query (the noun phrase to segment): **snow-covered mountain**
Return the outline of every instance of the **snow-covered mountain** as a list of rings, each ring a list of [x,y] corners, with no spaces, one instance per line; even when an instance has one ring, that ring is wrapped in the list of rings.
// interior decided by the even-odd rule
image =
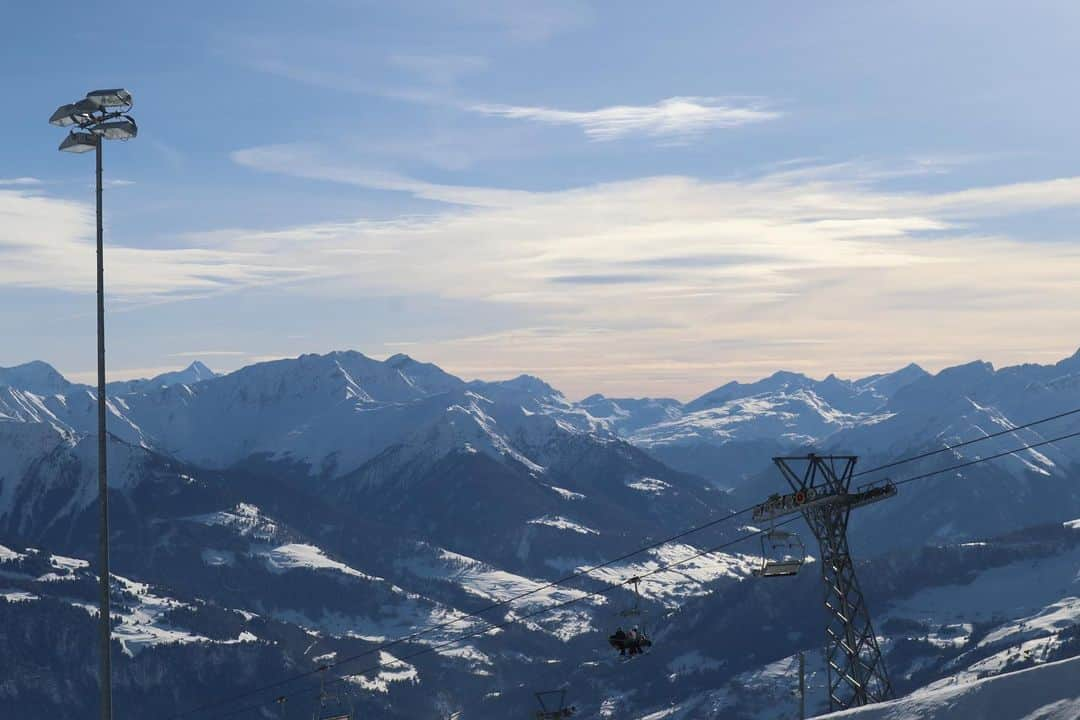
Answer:
[[[575,403],[537,377],[471,383],[401,354],[381,362],[352,351],[257,364],[222,376],[197,363],[176,374],[109,384],[110,463],[118,617],[119,705],[170,714],[191,705],[190,696],[214,698],[357,653],[384,665],[357,664],[347,684],[365,716],[476,719],[522,714],[536,690],[567,685],[585,717],[776,718],[791,716],[790,678],[796,651],[807,650],[812,672],[820,673],[820,581],[812,570],[777,584],[754,579],[755,544],[700,555],[741,530],[730,523],[653,549],[565,585],[545,587],[554,578],[723,515],[780,487],[770,456],[808,449],[857,453],[863,469],[1080,407],[1080,353],[1054,365],[996,369],[978,362],[929,375],[916,366],[853,381],[780,372],[754,384],[727,383],[695,400],[589,398]],[[1080,517],[1079,445],[1064,441],[903,486],[898,496],[853,515],[851,540],[895,683],[902,692],[945,682],[961,683],[1077,654],[1079,531],[1060,521]],[[36,669],[1,667],[11,679],[0,692],[29,718],[41,707],[57,718],[85,716],[93,697],[90,652],[53,652],[92,639],[93,561],[96,529],[96,393],[39,362],[0,370],[0,656],[26,658]],[[648,659],[613,663],[603,638],[631,600],[626,590],[585,597],[592,590],[692,556],[692,563],[646,578],[640,589],[657,645]],[[890,470],[901,479],[1079,430],[1079,414]],[[537,593],[490,612],[493,623],[573,599],[581,602],[458,645],[433,649],[442,641],[485,625],[469,613],[535,588]],[[375,651],[379,642],[444,622],[448,628],[389,650]],[[71,682],[44,687],[36,678],[50,673]],[[296,705],[286,717],[311,716],[311,707]],[[28,627],[45,646],[29,645]]]
[[[160,456],[212,470],[259,468],[305,483],[361,511],[387,504],[429,526],[433,520],[424,502],[457,508],[447,527],[465,518],[479,520],[498,501],[503,522],[528,529],[528,520],[551,514],[595,528],[626,512],[667,523],[704,517],[725,503],[721,494],[689,476],[702,476],[720,488],[736,488],[736,505],[785,488],[768,461],[773,455],[814,450],[858,453],[864,470],[897,458],[973,439],[1080,406],[1080,353],[1050,366],[1024,365],[997,370],[979,361],[930,375],[915,365],[858,380],[816,379],[782,371],[755,383],[727,383],[684,405],[669,399],[609,399],[596,395],[575,403],[538,378],[526,376],[499,382],[465,382],[432,365],[399,354],[380,362],[356,352],[339,352],[257,364],[219,377],[197,362],[179,373],[111,385],[109,427],[116,439]],[[957,541],[994,531],[1051,521],[1055,512],[1080,510],[1080,495],[1071,477],[1080,458],[1077,443],[1060,443],[1017,454],[964,473],[980,479],[979,494],[945,476],[907,488],[896,501],[864,511],[877,521],[866,539],[877,550],[935,539]],[[0,463],[0,473],[19,474],[45,448],[95,433],[95,390],[68,382],[44,362],[0,370],[0,417],[11,448]],[[1080,429],[1079,414],[890,471],[895,480]],[[675,490],[649,494],[632,488],[641,478],[653,478]],[[907,516],[901,531],[884,532],[895,515]],[[571,509],[561,507],[571,495],[584,498]],[[14,478],[0,492],[0,502],[11,495]]]
[[[72,384],[50,365],[41,361],[33,361],[25,364],[9,368],[0,368],[0,385],[19,389],[39,395],[45,396],[69,392],[72,388]]]
[[[121,395],[158,388],[181,384],[190,385],[219,376],[201,361],[194,361],[183,370],[163,373],[152,378],[122,381],[107,384],[106,389],[107,395]]]
[[[762,466],[756,458],[767,457],[792,448],[820,444],[843,430],[878,422],[889,415],[885,407],[894,393],[927,374],[915,364],[897,371],[854,380],[843,380],[831,375],[820,382],[801,374],[781,371],[754,383],[729,382],[685,404],[671,399],[611,399],[595,394],[580,403],[607,428],[678,469],[708,477],[724,487],[737,487]]]

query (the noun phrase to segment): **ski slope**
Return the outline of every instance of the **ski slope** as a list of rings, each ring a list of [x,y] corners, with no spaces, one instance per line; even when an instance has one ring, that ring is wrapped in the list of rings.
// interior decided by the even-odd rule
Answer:
[[[895,701],[821,716],[830,720],[1018,720],[1076,720],[1080,715],[1080,658],[1073,658],[968,683],[959,683],[931,690],[922,690]]]

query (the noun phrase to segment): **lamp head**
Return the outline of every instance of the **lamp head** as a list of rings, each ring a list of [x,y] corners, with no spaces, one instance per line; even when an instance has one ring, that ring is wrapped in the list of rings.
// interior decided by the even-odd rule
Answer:
[[[131,93],[124,88],[96,90],[87,93],[86,99],[96,103],[98,107],[110,108],[117,107],[132,107],[133,103],[133,99]]]
[[[98,111],[102,107],[97,101],[87,98],[73,103],[60,106],[52,115],[49,120],[50,124],[61,127],[68,127],[74,125],[81,125],[92,120],[91,113]]]
[[[111,140],[129,140],[137,136],[138,129],[134,120],[128,117],[121,117],[119,118],[99,123],[91,127],[90,130],[93,134]]]
[[[100,141],[96,135],[86,132],[72,131],[59,146],[59,150],[63,152],[80,153],[88,152],[95,149]]]
[[[76,102],[72,105],[75,115],[87,115],[101,109],[102,105],[95,100],[89,98],[85,98]]]
[[[74,104],[66,104],[59,107],[52,115],[49,120],[50,124],[61,127],[68,127],[75,124],[79,121],[76,117],[77,113]]]

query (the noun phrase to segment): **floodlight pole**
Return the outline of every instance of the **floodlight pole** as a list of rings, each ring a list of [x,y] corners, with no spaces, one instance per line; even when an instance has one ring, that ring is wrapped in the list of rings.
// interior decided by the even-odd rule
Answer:
[[[100,643],[101,699],[100,715],[102,720],[112,720],[110,577],[109,546],[109,514],[108,509],[106,403],[104,292],[103,224],[103,180],[102,157],[104,138],[98,136],[95,149],[96,165],[96,241],[97,277],[97,370],[98,392],[98,479],[99,501],[99,560],[100,616],[99,621]]]
[[[110,586],[108,487],[107,474],[107,410],[105,356],[103,212],[103,146],[105,139],[130,140],[138,134],[138,128],[133,118],[128,114],[133,105],[132,93],[122,88],[90,91],[83,100],[60,106],[49,119],[51,125],[73,128],[59,147],[61,151],[83,153],[93,149],[95,153],[96,207],[96,259],[98,422],[97,426],[98,442],[99,567],[99,594],[100,681],[101,685],[100,720],[112,720],[112,691]]]

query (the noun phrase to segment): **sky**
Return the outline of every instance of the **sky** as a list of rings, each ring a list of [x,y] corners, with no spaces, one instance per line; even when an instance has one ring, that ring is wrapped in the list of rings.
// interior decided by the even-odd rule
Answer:
[[[402,352],[469,379],[536,374],[570,395],[694,397],[729,380],[755,380],[779,369],[853,378],[918,362],[931,371],[981,358],[1000,365],[1056,361],[1080,347],[1080,97],[1074,91],[1080,9],[1074,2],[687,2],[486,0],[145,3],[120,0],[94,5],[0,1],[7,31],[0,56],[8,105],[0,124],[0,366],[45,359],[74,380],[91,381],[95,370],[93,158],[55,152],[65,132],[46,123],[54,108],[101,86],[132,90],[140,136],[104,147],[109,379],[145,377],[201,360],[218,371],[302,353],[351,348],[379,358]]]

